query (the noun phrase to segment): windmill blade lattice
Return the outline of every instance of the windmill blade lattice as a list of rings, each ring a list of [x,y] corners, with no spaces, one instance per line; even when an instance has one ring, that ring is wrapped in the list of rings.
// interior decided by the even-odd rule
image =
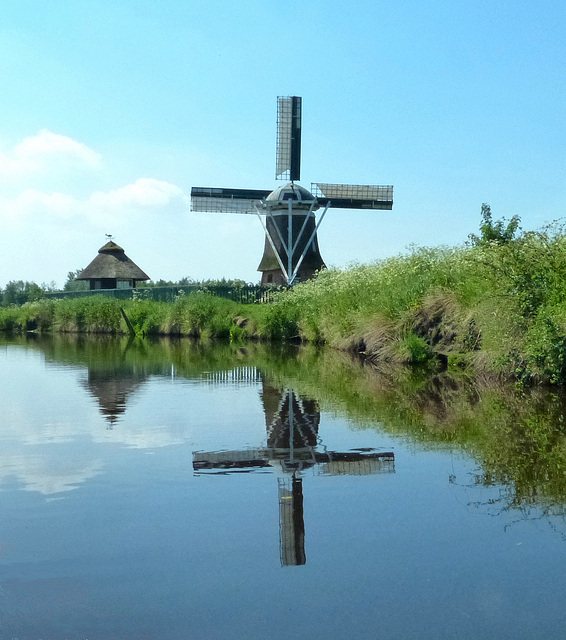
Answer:
[[[295,181],[300,180],[301,142],[302,114],[302,98],[295,96],[289,97],[278,97],[277,110],[277,134],[276,157],[276,179]]]
[[[271,191],[263,190],[239,189],[211,188],[207,187],[193,187],[191,190],[191,211],[214,213],[246,213],[253,214],[262,209],[264,205],[264,201]]]
[[[300,179],[301,162],[302,98],[297,96],[279,96],[277,105],[276,179],[291,181],[286,185],[272,190],[215,188],[211,187],[193,187],[191,191],[191,211],[222,213],[258,214],[266,234],[264,253],[258,269],[262,274],[262,284],[283,284],[290,285],[313,276],[315,272],[325,267],[318,248],[317,229],[329,208],[376,210],[391,210],[393,205],[393,186],[332,184],[328,183],[312,183],[311,192],[295,183]],[[318,224],[315,220],[315,212],[323,207]]]
[[[393,186],[363,185],[332,184],[330,183],[311,183],[311,191],[316,197],[319,204],[324,207],[328,202],[332,208],[366,209],[391,210],[393,205]]]

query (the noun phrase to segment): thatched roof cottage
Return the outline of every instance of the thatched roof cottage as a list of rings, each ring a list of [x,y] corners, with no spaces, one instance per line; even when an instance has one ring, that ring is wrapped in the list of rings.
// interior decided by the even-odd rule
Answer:
[[[135,287],[137,282],[149,280],[149,276],[143,271],[127,256],[122,248],[111,240],[98,250],[98,254],[92,262],[77,276],[77,280],[88,280],[90,284],[90,290],[101,289],[122,289]]]

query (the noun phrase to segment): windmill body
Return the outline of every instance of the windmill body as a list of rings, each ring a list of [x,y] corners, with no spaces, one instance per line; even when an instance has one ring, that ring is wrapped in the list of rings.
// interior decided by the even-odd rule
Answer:
[[[191,210],[196,211],[227,213],[256,213],[264,227],[265,235],[264,253],[258,268],[262,275],[261,284],[292,285],[300,281],[308,279],[325,266],[318,247],[317,231],[329,207],[352,209],[392,209],[393,199],[393,186],[387,186],[316,183],[311,185],[310,191],[294,182],[300,180],[300,162],[302,118],[302,97],[278,97],[276,179],[284,180],[288,183],[272,191],[264,190],[193,187],[191,191]],[[322,209],[317,222],[315,218],[315,212]]]
[[[265,229],[266,233],[264,251],[258,270],[262,273],[262,284],[270,284],[285,285],[310,278],[325,266],[318,247],[314,211],[319,208],[316,198],[306,189],[294,183],[290,183],[271,192],[265,199]],[[289,274],[294,275],[291,283],[288,278]]]

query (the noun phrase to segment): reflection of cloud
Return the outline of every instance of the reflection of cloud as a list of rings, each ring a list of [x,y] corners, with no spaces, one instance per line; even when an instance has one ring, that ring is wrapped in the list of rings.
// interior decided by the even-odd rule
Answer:
[[[0,358],[0,387],[11,401],[0,405],[0,422],[2,426],[0,441],[0,487],[17,486],[23,490],[37,492],[47,496],[71,491],[102,472],[107,451],[105,447],[117,447],[148,451],[183,442],[187,439],[184,429],[160,422],[158,426],[144,422],[142,426],[135,417],[128,422],[120,420],[109,430],[105,411],[113,408],[117,395],[125,391],[120,385],[96,400],[86,395],[81,387],[86,386],[86,381],[77,384],[77,376],[85,373],[76,370],[38,367],[35,358],[29,358],[29,367],[23,358],[15,367],[4,366]],[[33,403],[29,401],[28,387],[20,382],[24,378],[37,390]],[[139,388],[137,383],[131,390]]]
[[[183,443],[185,439],[184,434],[175,432],[169,425],[140,430],[135,424],[130,429],[122,423],[110,431],[99,421],[90,421],[86,429],[81,429],[79,434],[75,423],[49,425],[38,434],[32,423],[24,424],[18,430],[12,425],[10,439],[3,439],[3,450],[0,454],[0,487],[16,482],[22,489],[48,495],[70,491],[77,488],[85,482],[101,473],[104,465],[98,454],[92,455],[94,445],[119,445],[128,449],[150,450]],[[89,432],[90,438],[84,439],[85,431]],[[33,447],[34,451],[28,451],[28,447]],[[80,434],[80,443],[76,440]],[[35,453],[41,449],[41,454]]]
[[[188,436],[183,429],[173,425],[144,425],[143,429],[133,420],[130,424],[122,418],[128,410],[124,399],[124,406],[114,414],[119,420],[109,421],[105,406],[98,406],[96,419],[92,414],[78,425],[74,417],[59,416],[59,420],[44,424],[38,429],[32,407],[27,411],[12,411],[9,420],[3,426],[3,451],[5,456],[7,450],[24,447],[44,447],[46,451],[65,445],[70,445],[80,439],[84,447],[88,448],[88,443],[102,444],[107,443],[121,444],[126,447],[143,449],[158,448],[184,442]],[[113,423],[113,429],[108,429],[108,422]],[[0,452],[0,466],[4,455]],[[14,402],[26,402],[18,399]]]
[[[6,454],[0,455],[0,485],[16,480],[23,490],[36,491],[45,495],[50,495],[73,490],[90,478],[94,477],[100,473],[103,466],[100,461],[94,460],[82,463],[66,455],[51,455],[49,448],[44,448],[42,455],[28,455]]]
[[[97,434],[92,438],[96,442],[110,442],[128,447],[134,449],[144,449],[149,450],[184,443],[186,439],[184,435],[176,433],[171,428],[166,426],[158,427],[152,427],[151,430],[145,430],[141,431],[137,428],[129,428],[121,422],[117,428],[105,431],[104,435]]]

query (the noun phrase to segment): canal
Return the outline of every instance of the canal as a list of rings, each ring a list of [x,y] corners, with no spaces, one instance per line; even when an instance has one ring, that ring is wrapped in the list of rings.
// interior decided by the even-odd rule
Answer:
[[[211,345],[184,340],[148,341],[106,338],[28,336],[0,339],[0,638],[24,640],[299,639],[556,639],[564,637],[566,552],[566,449],[564,401],[559,395],[540,391],[527,394],[499,384],[397,370],[377,372],[343,355],[315,348]]]

